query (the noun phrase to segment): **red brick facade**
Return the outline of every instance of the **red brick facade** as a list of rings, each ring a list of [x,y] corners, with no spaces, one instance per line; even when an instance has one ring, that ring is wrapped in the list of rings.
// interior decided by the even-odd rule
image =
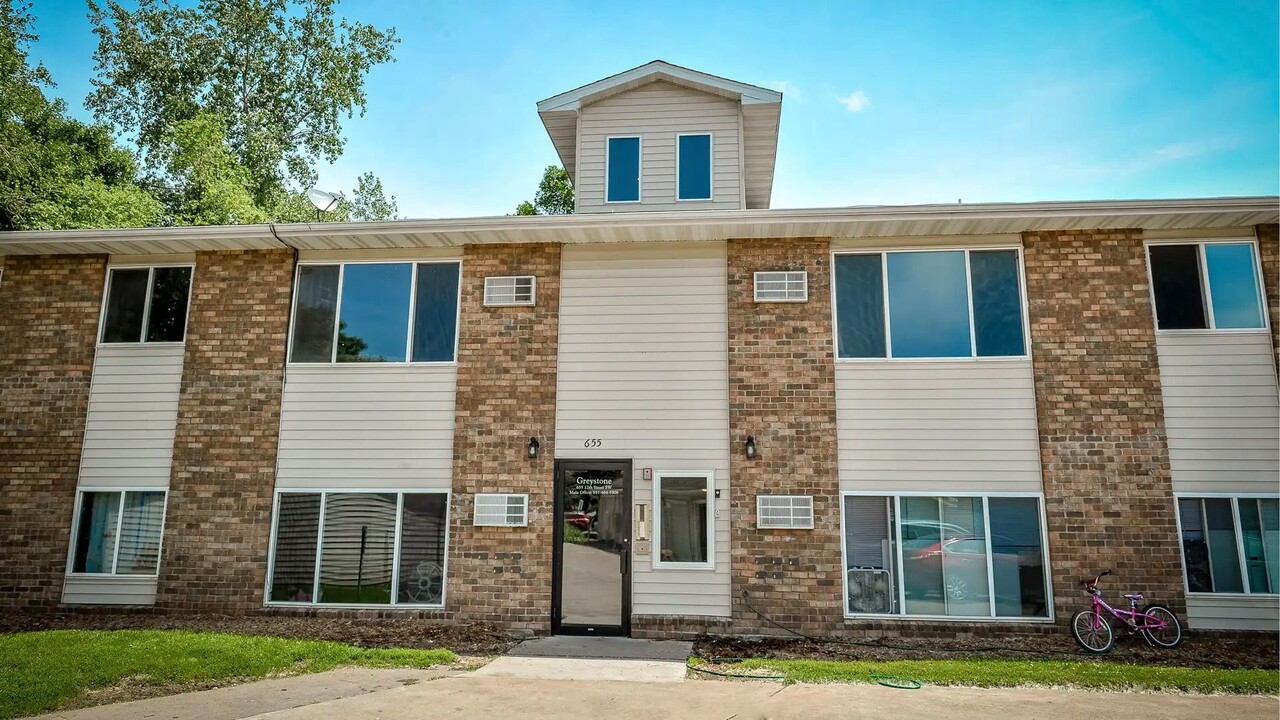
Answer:
[[[1280,225],[1274,224],[1257,225],[1255,229],[1259,243],[1260,257],[1263,270],[1265,289],[1273,347],[1278,367],[1280,367]]]
[[[294,259],[291,250],[198,252],[193,280],[157,599],[157,607],[174,610],[234,613],[262,609],[267,558]]]
[[[457,384],[447,605],[451,615],[464,620],[484,620],[503,624],[514,631],[545,633],[550,631],[557,353],[561,247],[556,244],[535,245],[468,245],[464,258],[457,363]],[[517,492],[529,494],[529,524],[522,528],[475,527],[472,523],[474,494],[478,492]],[[536,305],[515,307],[486,307],[482,304],[485,276],[535,275]],[[526,457],[528,438],[536,437],[541,445],[537,459]]]
[[[6,259],[0,290],[0,608],[46,608],[56,606],[61,596],[85,424],[107,257],[99,256],[19,256]]]
[[[745,590],[751,605],[785,626],[807,633],[827,633],[842,617],[839,490],[836,439],[836,406],[829,277],[829,241],[825,239],[780,240],[731,240],[728,247],[728,339],[732,593],[734,632],[777,633],[742,601]],[[813,530],[757,530],[754,503],[757,494],[801,494],[813,496],[815,520]],[[755,303],[754,272],[800,269],[808,273],[808,301],[804,303]],[[758,457],[747,459],[743,450],[747,436],[756,438]]]
[[[1066,622],[1083,601],[1078,589],[1079,580],[1099,569],[1113,568],[1112,587],[1138,593],[1181,611],[1184,604],[1180,560],[1153,319],[1143,241],[1139,230],[1025,233],[1023,237],[1036,398],[1054,595],[1059,622]]]

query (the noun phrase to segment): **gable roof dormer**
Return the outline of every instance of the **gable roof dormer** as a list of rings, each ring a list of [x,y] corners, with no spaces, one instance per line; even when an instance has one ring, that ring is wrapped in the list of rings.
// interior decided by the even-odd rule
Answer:
[[[674,138],[680,134],[680,121],[675,118],[655,118],[653,109],[644,110],[644,104],[676,94],[700,95],[720,102],[715,112],[723,119],[737,115],[733,128],[715,136],[715,168],[716,200],[680,205],[689,209],[768,209],[773,182],[782,96],[780,92],[711,75],[657,60],[538,102],[538,112],[579,197],[579,212],[597,212],[674,209],[674,189],[666,199],[660,194],[671,185],[660,173],[674,173]],[[605,134],[632,134],[653,137],[643,151],[646,166],[653,157],[657,172],[642,171],[646,191],[633,206],[604,206]],[[637,102],[625,103],[618,97],[656,83],[671,90],[666,94],[636,92]],[[598,133],[600,122],[584,127],[583,118],[603,115],[605,107],[610,124]]]

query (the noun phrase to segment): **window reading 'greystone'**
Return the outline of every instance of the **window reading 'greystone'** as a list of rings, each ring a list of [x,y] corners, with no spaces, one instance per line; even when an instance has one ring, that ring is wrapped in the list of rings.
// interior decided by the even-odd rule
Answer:
[[[115,268],[110,270],[102,324],[101,341],[107,343],[179,342],[184,340],[192,272],[189,266],[147,268]]]
[[[455,262],[440,263],[353,263],[326,265],[301,265],[298,274],[290,361],[294,363],[333,363],[448,362],[454,361],[461,265]]]

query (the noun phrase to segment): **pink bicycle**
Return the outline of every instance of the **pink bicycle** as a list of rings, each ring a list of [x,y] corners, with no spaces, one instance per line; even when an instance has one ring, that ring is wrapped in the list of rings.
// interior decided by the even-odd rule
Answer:
[[[1109,569],[1092,578],[1081,581],[1085,591],[1092,596],[1092,608],[1075,613],[1071,623],[1072,634],[1078,645],[1088,653],[1101,654],[1110,651],[1116,642],[1110,621],[1103,615],[1103,609],[1125,624],[1132,633],[1140,633],[1151,645],[1166,648],[1178,647],[1182,640],[1182,629],[1179,621],[1173,612],[1164,606],[1152,604],[1138,610],[1138,602],[1144,598],[1141,594],[1127,594],[1123,597],[1129,600],[1129,609],[1116,609],[1104,601],[1097,586],[1101,577],[1111,574]]]

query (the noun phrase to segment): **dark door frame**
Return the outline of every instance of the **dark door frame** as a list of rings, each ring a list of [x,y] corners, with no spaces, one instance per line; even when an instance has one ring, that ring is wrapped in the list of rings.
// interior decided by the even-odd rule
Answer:
[[[572,460],[557,460],[554,467],[553,552],[551,634],[570,635],[631,636],[631,575],[632,489],[633,483],[631,459],[611,459],[595,460],[576,459]],[[624,493],[625,499],[623,512],[625,532],[623,537],[621,599],[621,612],[620,625],[593,625],[561,623],[563,564],[563,470],[594,469],[623,470]]]

